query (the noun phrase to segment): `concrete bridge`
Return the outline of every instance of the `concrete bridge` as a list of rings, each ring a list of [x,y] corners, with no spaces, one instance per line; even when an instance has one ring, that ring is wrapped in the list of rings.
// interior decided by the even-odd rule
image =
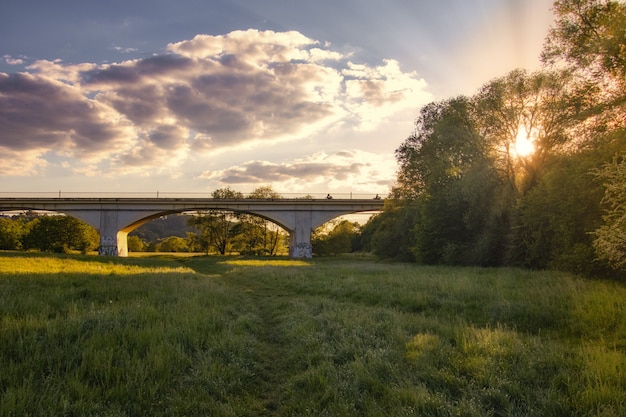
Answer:
[[[252,214],[270,220],[290,233],[290,257],[295,258],[312,257],[311,232],[328,221],[342,215],[360,212],[381,210],[383,206],[383,199],[314,199],[298,198],[262,199],[166,198],[62,198],[22,197],[8,198],[0,197],[0,211],[31,210],[42,210],[63,213],[80,219],[97,229],[100,235],[99,255],[128,256],[127,237],[128,233],[145,223],[165,215],[198,210],[225,210]]]

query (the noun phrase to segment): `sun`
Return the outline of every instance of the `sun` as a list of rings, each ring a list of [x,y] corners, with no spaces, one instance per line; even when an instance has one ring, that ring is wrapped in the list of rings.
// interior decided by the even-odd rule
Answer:
[[[534,153],[535,149],[534,139],[528,133],[525,127],[520,127],[520,128],[516,137],[514,145],[515,154],[519,157],[525,157]]]

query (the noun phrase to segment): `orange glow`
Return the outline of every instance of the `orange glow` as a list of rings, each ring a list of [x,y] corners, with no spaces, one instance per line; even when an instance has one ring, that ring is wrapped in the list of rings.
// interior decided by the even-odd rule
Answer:
[[[527,131],[525,127],[520,127],[514,143],[515,154],[519,157],[525,157],[531,154],[535,151],[534,139]]]

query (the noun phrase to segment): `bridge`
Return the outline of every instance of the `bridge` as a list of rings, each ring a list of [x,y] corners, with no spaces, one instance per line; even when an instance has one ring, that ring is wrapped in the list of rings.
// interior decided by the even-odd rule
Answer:
[[[106,198],[91,197],[85,198],[62,197],[59,192],[59,197],[0,197],[0,211],[35,210],[58,212],[81,219],[99,231],[100,237],[99,255],[128,256],[127,234],[145,223],[165,215],[194,211],[221,210],[253,214],[271,221],[286,230],[290,236],[289,256],[293,258],[307,258],[312,257],[311,234],[316,228],[338,216],[360,212],[377,211],[382,209],[384,200],[378,198],[360,199],[344,198],[330,199],[296,198],[259,199],[249,198],[227,199],[205,198],[138,197]]]

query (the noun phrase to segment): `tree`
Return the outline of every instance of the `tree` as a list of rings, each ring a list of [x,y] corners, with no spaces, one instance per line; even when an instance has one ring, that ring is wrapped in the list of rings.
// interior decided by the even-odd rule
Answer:
[[[519,203],[519,218],[515,244],[517,257],[515,261],[526,267],[537,269],[552,268],[587,275],[600,271],[602,266],[596,263],[591,234],[600,225],[600,201],[602,194],[601,183],[589,172],[596,166],[598,156],[593,152],[588,151],[560,156],[551,161],[551,168],[538,183]]]
[[[413,259],[426,263],[499,264],[503,257],[503,239],[508,233],[507,212],[512,205],[512,201],[497,168],[496,157],[492,155],[489,143],[481,133],[485,131],[478,123],[475,101],[464,96],[428,105],[422,109],[416,123],[416,131],[395,151],[400,167],[397,186],[392,190],[392,195],[407,202],[395,204],[386,204],[384,213],[375,221],[382,223],[372,235],[374,252],[380,255]],[[409,248],[399,248],[398,244],[409,244]]]
[[[553,7],[556,19],[555,25],[550,29],[541,58],[544,63],[553,64],[558,61],[563,61],[573,66],[582,72],[595,78],[609,77],[624,86],[626,81],[626,6],[623,2],[612,0],[556,0]]]
[[[281,232],[281,228],[269,220],[253,215],[242,214],[239,217],[240,222],[247,223],[241,227],[241,233],[242,235],[240,239],[246,248],[246,253],[261,253],[269,255],[275,255],[280,241],[284,234]],[[258,187],[249,194],[248,198],[255,199],[279,199],[283,197],[279,193],[275,192],[270,185]]]
[[[230,249],[232,236],[232,229],[238,219],[239,216],[229,211],[221,210],[207,210],[205,211],[198,211],[196,216],[192,216],[188,221],[191,226],[197,227],[200,231],[199,241],[202,248],[208,253],[214,248],[218,253],[223,255]],[[212,194],[212,197],[218,199],[239,199],[243,198],[243,194],[227,187],[215,190]]]
[[[130,235],[127,237],[127,241],[128,251],[131,252],[139,252],[143,251],[146,245],[144,241],[138,236],[134,235]]]
[[[452,180],[462,175],[465,167],[474,163],[477,158],[482,158],[483,152],[481,138],[477,135],[471,113],[471,102],[466,97],[462,96],[440,102],[431,103],[422,108],[415,123],[416,127],[414,133],[405,140],[395,152],[399,167],[397,183],[392,192],[392,197],[412,200],[428,195],[445,186]]]
[[[27,249],[36,249],[49,252],[66,252],[70,250],[77,250],[85,253],[98,247],[99,241],[99,237],[98,233],[95,229],[79,219],[70,216],[58,215],[41,216],[34,220],[29,233],[24,239],[24,247]]]
[[[359,234],[359,227],[358,223],[351,222],[347,220],[342,220],[336,223],[330,222],[331,230],[326,233],[323,232],[328,225],[324,225],[316,230],[312,237],[313,252],[318,255],[335,255],[343,253],[350,253],[354,251],[354,243]]]
[[[186,239],[181,237],[175,236],[171,236],[164,239],[157,243],[156,248],[156,252],[188,252],[189,248]]]
[[[602,201],[605,207],[605,213],[602,218],[604,223],[594,232],[595,239],[593,243],[599,257],[609,262],[612,267],[619,270],[626,271],[626,162],[624,157],[617,158],[611,163],[604,165],[601,169],[596,172],[597,177],[604,182],[605,190],[605,194]]]
[[[577,136],[587,136],[594,146],[602,146],[604,140],[608,139],[607,132],[622,129],[621,141],[624,137],[623,131],[626,127],[625,109],[626,105],[626,2],[611,0],[559,0],[554,3],[556,20],[555,25],[551,28],[542,53],[542,60],[549,65],[564,63],[582,81],[578,81],[578,94],[582,107],[580,114]]]
[[[387,199],[382,212],[371,217],[368,221],[361,229],[361,241],[364,250],[369,250],[378,256],[385,258],[401,261],[415,261],[414,247],[415,243],[415,227],[419,223],[418,214],[419,210],[418,203],[413,201]]]
[[[523,70],[514,70],[505,76],[489,81],[474,97],[477,131],[483,137],[486,149],[499,171],[515,192],[522,196],[535,185],[542,174],[547,160],[553,155],[563,151],[572,139],[568,134],[569,128],[575,123],[583,97],[571,90],[571,75],[567,72],[537,72],[530,74]],[[520,153],[516,148],[517,142],[524,139],[532,141],[535,150],[525,155]]]
[[[22,249],[22,240],[24,235],[28,233],[27,227],[25,222],[15,218],[4,217],[0,217],[0,250],[18,250]]]

